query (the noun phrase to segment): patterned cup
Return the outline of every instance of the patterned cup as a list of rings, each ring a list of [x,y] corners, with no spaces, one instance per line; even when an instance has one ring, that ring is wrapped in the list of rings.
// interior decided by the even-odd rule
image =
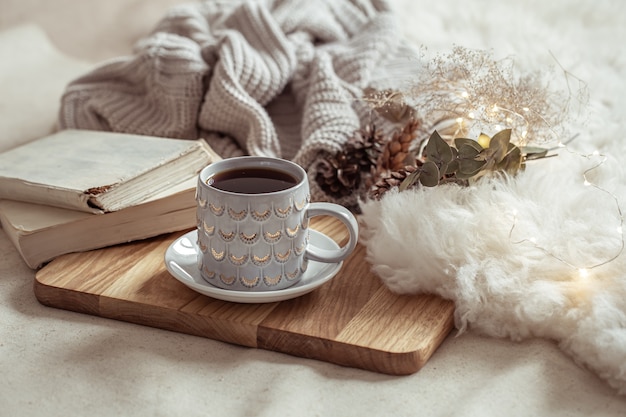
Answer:
[[[340,262],[352,252],[358,240],[358,224],[351,212],[339,205],[330,203],[310,202],[309,184],[306,173],[299,165],[286,160],[264,157],[238,157],[215,162],[203,169],[199,175],[196,197],[197,205],[198,257],[198,266],[204,279],[219,288],[241,291],[263,291],[284,289],[298,282],[306,270],[309,261],[332,263]],[[309,218],[321,215],[335,216],[346,226],[350,236],[347,244],[336,250],[332,250],[316,247],[309,242]],[[268,170],[289,178],[291,182],[276,191],[253,182],[259,179],[244,177],[247,172]],[[234,180],[236,184],[230,188],[224,178]]]

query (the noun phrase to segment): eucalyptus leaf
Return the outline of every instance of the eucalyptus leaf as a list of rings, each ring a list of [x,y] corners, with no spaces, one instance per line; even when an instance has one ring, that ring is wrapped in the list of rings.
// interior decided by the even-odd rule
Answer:
[[[440,171],[443,175],[443,176],[447,175],[451,175],[458,170],[458,151],[455,147],[451,147],[452,155],[452,159],[450,163],[446,165],[445,169],[440,169]]]
[[[420,177],[421,173],[421,172],[420,168],[407,176],[402,182],[399,187],[399,191],[403,191],[411,187],[417,182]]]
[[[439,181],[441,177],[439,169],[435,163],[431,161],[426,161],[421,168],[421,174],[419,178],[420,183],[425,186],[429,187],[433,187],[439,184]]]
[[[461,146],[468,146],[476,150],[477,153],[483,150],[483,147],[476,141],[472,139],[464,138],[456,138],[455,140],[454,138],[455,147],[460,150]]]
[[[415,171],[406,177],[399,187],[401,191],[409,188],[418,184],[431,187],[446,183],[454,183],[466,185],[474,183],[484,177],[500,172],[505,172],[513,176],[525,168],[525,161],[547,157],[547,150],[539,147],[519,147],[511,142],[511,129],[506,129],[497,133],[491,138],[485,135],[481,136],[481,142],[466,138],[455,138],[453,148],[435,130],[431,135],[424,149],[425,162]]]
[[[515,151],[520,149],[515,145],[513,143],[509,143],[507,149],[505,156],[506,159],[511,153],[515,152],[517,152]],[[519,152],[519,156],[521,157],[521,152]]]
[[[451,148],[445,140],[444,141],[436,130],[431,135],[425,148],[426,159],[431,161],[435,163],[439,166],[450,163],[449,162],[453,160],[453,156]]]
[[[482,151],[472,159],[478,161],[483,161],[487,163],[494,160],[494,154],[497,150],[494,148],[487,148]],[[465,159],[471,159],[469,158],[462,158]]]
[[[490,142],[489,147],[492,151],[493,159],[497,164],[502,161],[506,155],[509,149],[510,140],[511,134],[511,129],[505,129],[495,134],[492,138]]]
[[[470,145],[464,144],[458,148],[458,158],[461,159],[473,159],[477,157],[482,151],[483,153],[483,149],[478,150],[474,147]]]
[[[444,175],[451,175],[458,171],[459,167],[459,160],[457,159],[455,159],[448,164],[446,170],[444,171]]]
[[[506,172],[513,175],[517,173],[520,169],[522,165],[522,155],[519,147],[513,146],[510,152],[506,156],[501,163],[496,166],[496,169]]]
[[[457,172],[456,176],[461,179],[466,179],[470,178],[475,175],[486,165],[486,161],[483,161],[471,159],[459,159],[459,168]]]
[[[512,130],[510,129],[503,129],[495,134],[492,138],[490,144],[493,143],[494,140],[499,142],[504,145],[510,143],[511,133],[512,135]]]

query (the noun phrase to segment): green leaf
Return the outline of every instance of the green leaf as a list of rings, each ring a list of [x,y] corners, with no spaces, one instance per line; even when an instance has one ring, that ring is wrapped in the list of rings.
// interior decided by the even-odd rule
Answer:
[[[420,183],[425,186],[429,187],[433,187],[439,184],[440,177],[441,177],[439,169],[435,163],[431,161],[426,161],[421,168],[421,175],[419,178]]]
[[[503,160],[509,150],[510,139],[511,135],[511,129],[505,129],[495,134],[492,138],[488,149],[492,150],[492,157],[495,163],[499,163]]]
[[[477,156],[483,152],[483,150],[477,150],[473,147],[469,145],[461,145],[458,149],[458,155],[459,159],[473,159]]]
[[[408,175],[400,185],[400,192],[418,184],[430,187],[451,182],[468,185],[493,172],[504,172],[513,175],[524,169],[526,160],[545,158],[552,155],[547,155],[548,149],[536,147],[519,147],[511,142],[512,129],[506,129],[497,133],[491,138],[485,135],[481,137],[482,142],[466,138],[455,138],[453,148],[435,130],[431,135],[424,149],[425,161],[416,171]]]
[[[483,147],[476,141],[472,139],[464,138],[457,138],[453,141],[455,142],[455,146],[460,152],[460,148],[464,146],[468,146],[476,150],[477,153],[483,150]]]
[[[452,159],[449,164],[446,165],[445,169],[440,169],[440,171],[444,176],[447,175],[453,174],[457,169],[458,171],[458,151],[455,147],[451,147],[452,155]]]
[[[504,145],[510,143],[510,141],[512,130],[510,129],[504,129],[493,136],[491,140],[490,145],[490,147],[494,140]]]
[[[450,175],[455,173],[459,168],[459,161],[458,159],[456,159],[450,162],[450,164],[448,164],[447,168],[444,173],[444,175]]]
[[[452,161],[453,157],[451,148],[445,140],[444,141],[436,130],[431,135],[425,148],[426,159],[431,161],[435,163],[439,166],[442,166]]]
[[[504,171],[510,174],[515,175],[520,170],[522,163],[522,155],[520,150],[521,149],[513,145],[510,151],[502,161],[497,165],[496,169],[499,170]]]
[[[420,177],[421,173],[420,168],[407,176],[402,182],[399,187],[399,191],[403,191],[411,187],[417,182]]]
[[[470,178],[475,175],[486,165],[486,161],[470,159],[459,159],[459,168],[457,172],[456,177],[462,179],[466,179]]]
[[[455,138],[455,144],[457,151],[457,157],[461,159],[473,159],[483,151],[482,146],[477,142],[473,140],[464,138]]]

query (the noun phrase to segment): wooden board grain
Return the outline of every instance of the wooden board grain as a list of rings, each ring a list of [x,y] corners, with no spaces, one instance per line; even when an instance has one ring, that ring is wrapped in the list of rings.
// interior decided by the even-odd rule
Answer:
[[[453,327],[453,303],[432,295],[399,295],[391,293],[371,270],[365,259],[365,248],[361,244],[346,261],[337,276],[311,293],[286,301],[263,304],[240,304],[217,300],[200,294],[188,288],[169,274],[163,262],[165,250],[182,232],[151,239],[88,252],[65,255],[56,259],[37,272],[34,285],[35,296],[43,305],[195,335],[240,345],[271,350],[394,375],[415,373],[424,365]],[[346,232],[332,217],[314,220],[312,227],[341,243],[346,239]]]

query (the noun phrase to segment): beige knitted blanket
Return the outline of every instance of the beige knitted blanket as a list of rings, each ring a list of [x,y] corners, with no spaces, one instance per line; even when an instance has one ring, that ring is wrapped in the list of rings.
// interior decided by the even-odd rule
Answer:
[[[408,48],[400,42],[389,5],[383,0],[232,0],[226,1],[214,0],[183,5],[173,9],[162,19],[153,32],[137,43],[132,55],[111,60],[72,82],[63,96],[59,119],[61,128],[82,128],[181,138],[205,137],[218,153],[225,157],[243,153],[279,157],[293,160],[308,170],[311,180],[315,177],[316,161],[340,150],[351,134],[373,116],[359,99],[374,77],[380,79],[382,64],[407,58]],[[311,181],[313,199],[330,200],[315,183]],[[355,196],[339,203],[353,205]]]

